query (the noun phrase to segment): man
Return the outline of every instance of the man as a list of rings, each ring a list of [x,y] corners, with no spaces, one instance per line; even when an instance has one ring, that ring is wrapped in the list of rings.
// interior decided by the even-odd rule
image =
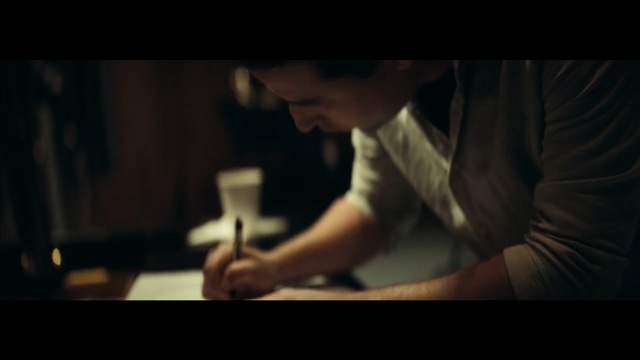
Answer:
[[[268,252],[246,247],[239,261],[232,263],[230,246],[222,245],[211,251],[204,265],[203,296],[213,299],[228,299],[230,291],[237,290],[246,297],[266,299],[610,299],[630,296],[630,290],[637,289],[636,252],[640,207],[640,65],[632,61],[515,61],[386,60],[382,61],[249,61],[245,64],[266,87],[289,104],[290,111],[300,132],[308,132],[317,127],[324,131],[351,131],[355,153],[351,189],[334,202],[313,226]],[[423,201],[457,237],[465,241],[479,255],[480,262],[441,278],[352,292],[282,288],[274,292],[278,284],[319,274],[338,273],[362,264],[411,229]]]

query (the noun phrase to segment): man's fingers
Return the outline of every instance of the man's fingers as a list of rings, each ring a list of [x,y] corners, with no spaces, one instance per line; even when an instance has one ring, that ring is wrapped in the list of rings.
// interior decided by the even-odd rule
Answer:
[[[209,252],[203,266],[203,270],[204,280],[202,292],[204,297],[210,299],[224,299],[229,297],[223,286],[223,274],[227,266],[231,261],[231,247],[227,244],[221,244]]]
[[[239,260],[233,262],[232,255],[232,249],[230,244],[224,243],[208,253],[203,266],[204,278],[204,282],[202,291],[205,298],[218,299],[229,299],[232,291],[234,291],[238,297],[247,297],[242,294],[249,294],[253,295],[257,292],[264,293],[261,289],[269,285],[260,283],[262,277],[258,272],[256,266],[256,259],[262,254],[259,250],[248,247],[244,247]]]
[[[223,291],[222,292],[220,288],[215,288],[208,286],[204,285],[202,294],[205,299],[216,300],[228,300],[230,299],[229,294]]]
[[[256,286],[254,276],[255,270],[250,261],[244,261],[241,259],[230,264],[226,269],[223,275],[222,287],[228,290],[239,289],[237,288]]]
[[[203,266],[204,269],[208,271],[215,271],[219,273],[222,273],[224,269],[231,260],[231,248],[229,244],[224,243],[219,245],[214,249],[209,252]]]

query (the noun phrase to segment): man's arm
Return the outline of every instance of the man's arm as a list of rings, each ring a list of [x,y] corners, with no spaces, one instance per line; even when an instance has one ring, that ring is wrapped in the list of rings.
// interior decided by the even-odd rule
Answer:
[[[395,285],[347,294],[349,299],[358,300],[511,300],[516,298],[511,286],[503,255],[499,254],[486,261],[481,262],[440,278],[419,282]]]
[[[503,255],[499,254],[485,261],[473,265],[446,276],[426,281],[393,285],[367,290],[351,292],[325,290],[284,288],[260,298],[264,300],[512,300],[516,299],[506,268]]]
[[[613,297],[620,283],[630,255],[629,251],[637,230],[640,208],[640,74],[638,63],[633,61],[554,61],[544,61],[541,74],[541,94],[544,107],[545,123],[540,156],[543,178],[535,185],[533,203],[534,212],[528,232],[524,234],[524,243],[505,249],[503,253],[512,284],[519,299],[608,299]]]
[[[352,133],[352,141],[355,153],[350,190],[341,198],[335,201],[332,205],[312,227],[276,248],[269,254],[276,265],[278,281],[286,282],[320,274],[326,275],[349,270],[365,261],[384,248],[400,234],[407,231],[418,217],[420,210],[420,201],[414,190],[406,181],[375,136],[354,129]]]
[[[319,274],[331,274],[349,270],[365,261],[383,249],[388,245],[388,238],[376,222],[343,197],[336,200],[310,228],[272,250],[269,255],[276,269],[276,276],[280,283],[302,279]]]

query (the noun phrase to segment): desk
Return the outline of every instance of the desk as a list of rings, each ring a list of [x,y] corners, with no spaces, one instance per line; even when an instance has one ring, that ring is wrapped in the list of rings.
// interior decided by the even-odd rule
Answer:
[[[138,268],[134,267],[127,267],[109,268],[101,267],[75,270],[66,274],[59,290],[51,298],[61,300],[203,300],[201,294],[202,274],[201,269],[208,252],[206,249],[189,249],[176,252],[161,252],[147,254],[144,266]],[[362,285],[349,273],[328,277],[315,277],[291,284],[286,286],[317,287],[339,289],[347,291],[361,289]]]
[[[26,278],[20,268],[20,256],[21,252],[19,248],[3,248],[2,254],[3,276],[2,298],[14,300],[125,300],[137,278],[141,274],[158,274],[175,272],[177,276],[181,272],[195,271],[192,276],[201,270],[209,250],[208,248],[192,248],[185,245],[185,231],[172,231],[162,233],[124,234],[93,236],[86,235],[86,240],[79,236],[61,247],[63,266],[55,276],[45,281]],[[349,273],[325,279],[324,284],[352,289],[363,288]],[[267,250],[278,244],[282,238],[263,238],[252,245]]]

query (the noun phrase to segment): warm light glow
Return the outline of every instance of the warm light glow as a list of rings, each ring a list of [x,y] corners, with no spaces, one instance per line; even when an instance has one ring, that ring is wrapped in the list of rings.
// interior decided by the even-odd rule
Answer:
[[[60,267],[61,265],[61,254],[58,248],[54,248],[52,252],[52,261],[56,267]]]
[[[29,258],[27,254],[23,252],[21,255],[21,265],[24,270],[27,271],[30,269],[30,262]]]
[[[235,93],[237,101],[242,105],[246,107],[250,107],[252,99],[251,76],[250,72],[246,68],[242,67],[238,67],[232,72],[230,82],[231,82],[231,86]]]

